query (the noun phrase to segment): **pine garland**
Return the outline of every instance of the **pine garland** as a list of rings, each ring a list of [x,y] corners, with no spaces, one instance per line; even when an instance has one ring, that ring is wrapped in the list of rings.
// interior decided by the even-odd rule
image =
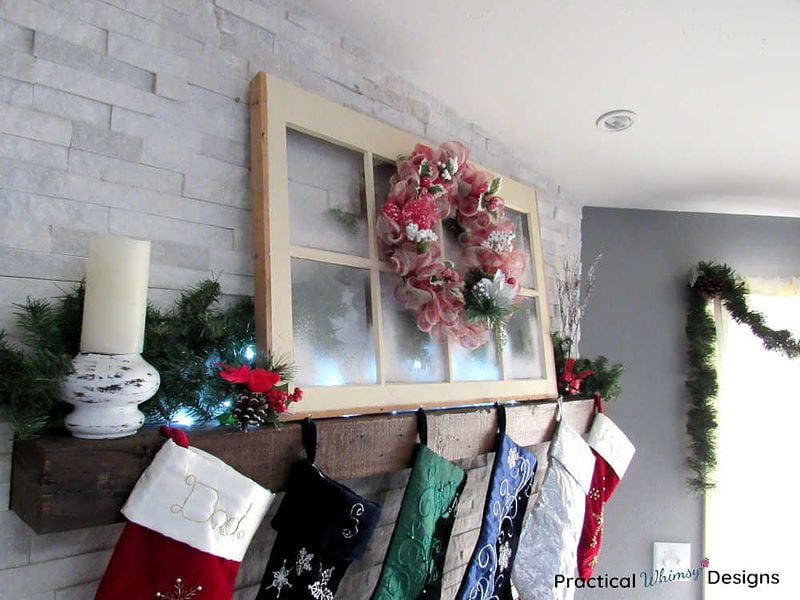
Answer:
[[[29,299],[23,304],[15,304],[15,312],[22,334],[22,341],[27,351],[9,341],[5,331],[0,331],[0,417],[7,419],[18,437],[25,439],[36,437],[52,419],[64,414],[66,410],[59,402],[61,382],[71,368],[71,358],[78,352],[79,336],[74,335],[74,330],[80,331],[84,285],[80,284],[59,298],[56,305],[41,299]]]
[[[224,309],[219,306],[222,293],[219,283],[211,280],[205,280],[181,292],[171,310],[165,312],[148,305],[143,358],[159,371],[161,384],[155,396],[139,406],[149,422],[171,422],[180,412],[190,416],[197,422],[207,422],[225,410],[224,403],[228,395],[226,382],[216,375],[215,363],[238,364],[248,363],[243,354],[246,348],[255,344],[252,301],[247,297]]]
[[[690,438],[688,466],[695,473],[687,481],[693,491],[702,492],[715,486],[712,476],[716,466],[716,430],[718,426],[716,409],[714,403],[718,390],[717,372],[714,363],[716,340],[716,327],[708,309],[709,302],[718,298],[735,322],[746,325],[760,338],[765,349],[781,352],[790,359],[800,356],[800,345],[788,330],[773,330],[765,324],[766,319],[763,314],[749,309],[746,298],[749,291],[745,283],[739,279],[732,267],[711,262],[701,262],[694,268],[689,287],[688,307],[685,331],[688,344],[688,359],[689,365],[686,383],[689,399],[686,430]]]
[[[238,300],[225,307],[220,306],[222,292],[218,281],[204,280],[182,292],[172,308],[164,311],[149,305],[147,309],[145,344],[142,356],[160,372],[161,385],[155,396],[139,407],[150,422],[172,421],[179,412],[185,412],[201,423],[217,417],[225,410],[225,403],[230,394],[225,381],[217,376],[216,363],[264,365],[286,378],[292,377],[292,366],[284,359],[263,353],[249,360],[243,355],[245,348],[254,346],[253,301],[248,298]],[[24,304],[16,305],[22,344],[11,344],[5,331],[0,331],[0,417],[9,421],[18,438],[36,438],[49,426],[55,425],[70,407],[60,401],[61,381],[70,371],[72,358],[79,352],[84,287],[82,283],[53,301],[29,298]]]

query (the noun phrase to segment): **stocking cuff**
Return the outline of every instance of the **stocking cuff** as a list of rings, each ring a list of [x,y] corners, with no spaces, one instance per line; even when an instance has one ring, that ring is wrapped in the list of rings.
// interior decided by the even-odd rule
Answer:
[[[635,447],[624,433],[612,420],[602,413],[597,413],[594,418],[587,440],[589,444],[614,470],[618,477],[622,478],[630,463],[635,452]]]
[[[575,479],[585,493],[589,492],[594,471],[595,457],[585,440],[563,419],[559,423],[550,450],[550,459],[557,459]]]
[[[193,447],[182,448],[169,439],[162,447],[138,481],[122,510],[128,520],[200,550],[230,560],[241,561],[274,496],[273,494],[212,455]]]

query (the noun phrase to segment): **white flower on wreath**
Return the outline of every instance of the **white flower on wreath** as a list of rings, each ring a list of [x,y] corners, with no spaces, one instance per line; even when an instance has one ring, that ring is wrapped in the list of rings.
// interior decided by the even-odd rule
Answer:
[[[416,243],[437,241],[437,234],[431,229],[420,229],[416,223],[408,223],[406,226],[406,234],[409,240]]]
[[[441,161],[436,164],[439,170],[439,174],[442,179],[446,181],[451,181],[454,175],[458,170],[459,166],[457,158],[453,157],[449,157],[446,163]]]
[[[515,232],[507,231],[495,231],[497,230],[491,232],[487,238],[481,243],[481,247],[486,247],[499,253],[504,252],[509,252],[514,248],[512,243],[516,236]]]
[[[507,283],[505,273],[498,269],[495,274],[492,280],[487,278],[483,278],[476,283],[475,286],[477,293],[492,301],[495,306],[502,308],[510,307],[516,295],[515,288]]]

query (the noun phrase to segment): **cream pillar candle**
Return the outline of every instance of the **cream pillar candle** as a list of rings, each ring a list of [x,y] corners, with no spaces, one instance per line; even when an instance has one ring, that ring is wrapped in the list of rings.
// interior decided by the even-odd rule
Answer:
[[[89,256],[86,268],[86,283],[80,351],[84,353],[109,354],[137,354],[142,352],[143,346],[149,275],[150,242],[111,235],[102,235],[91,239]]]

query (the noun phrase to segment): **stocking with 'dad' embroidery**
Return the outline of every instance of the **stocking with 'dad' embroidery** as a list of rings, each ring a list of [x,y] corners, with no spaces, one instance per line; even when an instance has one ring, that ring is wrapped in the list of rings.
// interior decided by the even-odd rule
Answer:
[[[239,565],[273,498],[273,494],[210,454],[189,446],[184,433],[164,428],[170,436],[138,481],[122,510],[127,520],[95,596],[95,600],[146,599],[183,600],[218,600],[231,597]]]

